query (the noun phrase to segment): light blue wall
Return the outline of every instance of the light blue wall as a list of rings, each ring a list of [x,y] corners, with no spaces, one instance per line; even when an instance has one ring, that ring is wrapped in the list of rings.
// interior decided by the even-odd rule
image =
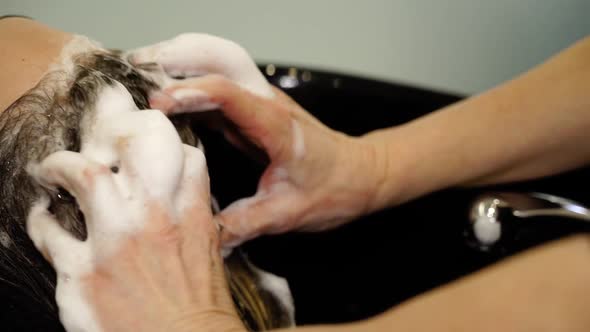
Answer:
[[[109,0],[97,1],[65,1],[0,0],[0,14],[17,13],[30,15],[50,25],[70,31],[88,35],[110,47],[129,48],[168,38],[180,32],[191,31],[209,32],[235,40],[245,46],[257,60],[299,64],[341,71],[394,81],[407,82],[424,86],[459,92],[478,92],[499,83],[531,67],[590,32],[590,0],[454,0],[444,1],[430,0],[352,0],[242,1],[236,0],[198,1],[194,0],[142,1]]]

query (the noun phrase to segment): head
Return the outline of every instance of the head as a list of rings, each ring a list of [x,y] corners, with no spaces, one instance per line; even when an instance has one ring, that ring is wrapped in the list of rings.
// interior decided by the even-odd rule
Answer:
[[[12,18],[0,20],[0,40],[11,49],[11,54],[0,54],[0,87],[0,153],[0,275],[0,287],[12,288],[11,296],[0,300],[10,303],[26,303],[36,317],[57,325],[57,308],[54,301],[55,273],[51,267],[36,250],[26,234],[25,220],[32,203],[43,193],[51,198],[50,210],[68,231],[83,240],[86,235],[84,219],[73,197],[63,190],[49,191],[36,185],[26,170],[28,164],[38,162],[53,152],[63,150],[80,151],[80,127],[83,118],[92,107],[101,88],[119,82],[129,91],[139,109],[149,109],[148,93],[159,88],[156,77],[162,74],[157,65],[131,66],[119,51],[106,50],[86,38],[58,31],[27,19]],[[254,268],[238,253],[226,260],[229,282],[238,310],[246,323],[253,329],[271,328],[285,325],[289,320],[279,301],[261,286],[255,291],[259,276]],[[188,122],[172,120],[184,143],[196,146],[199,142]]]

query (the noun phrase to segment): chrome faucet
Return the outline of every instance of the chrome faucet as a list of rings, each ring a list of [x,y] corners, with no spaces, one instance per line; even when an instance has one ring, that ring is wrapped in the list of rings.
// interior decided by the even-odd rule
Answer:
[[[480,196],[471,206],[469,230],[477,245],[482,249],[487,249],[492,247],[505,237],[507,231],[518,227],[519,219],[526,219],[536,217],[558,217],[581,223],[582,229],[590,231],[590,210],[581,204],[571,200],[556,196],[542,193],[493,193]]]

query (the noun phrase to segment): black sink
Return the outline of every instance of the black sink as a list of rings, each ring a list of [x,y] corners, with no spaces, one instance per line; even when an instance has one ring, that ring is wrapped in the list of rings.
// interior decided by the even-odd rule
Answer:
[[[465,275],[526,248],[574,232],[572,228],[556,226],[524,232],[516,243],[500,252],[481,252],[466,245],[465,232],[470,204],[476,196],[487,190],[542,191],[570,198],[586,204],[589,196],[578,184],[588,182],[590,173],[584,169],[547,179],[493,188],[447,190],[435,193],[404,205],[363,218],[354,223],[333,231],[315,234],[291,234],[260,238],[245,245],[245,250],[255,263],[288,279],[294,294],[298,324],[345,322],[365,318],[381,312],[411,297]],[[352,135],[359,135],[375,129],[401,124],[457,101],[464,96],[316,70],[272,65],[260,65],[270,82],[284,90],[316,117],[329,126]],[[238,198],[248,196],[255,192],[257,179],[263,170],[262,166],[241,155],[217,135],[208,135],[205,140],[212,182],[212,189],[223,207]]]

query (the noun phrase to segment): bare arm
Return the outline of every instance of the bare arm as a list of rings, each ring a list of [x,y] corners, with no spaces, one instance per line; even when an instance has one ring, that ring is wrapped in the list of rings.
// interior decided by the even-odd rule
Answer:
[[[227,79],[213,77],[188,80],[166,90],[176,101],[159,100],[158,107],[167,112],[191,111],[212,103],[221,107],[224,115],[239,126],[242,134],[269,153],[271,163],[260,183],[259,189],[279,184],[289,190],[273,197],[265,191],[239,215],[249,214],[241,223],[230,219],[226,210],[225,225],[243,240],[262,233],[273,233],[299,228],[316,230],[338,218],[336,225],[366,211],[362,206],[346,211],[350,204],[369,197],[372,201],[369,211],[397,204],[431,191],[457,185],[469,185],[518,180],[551,174],[583,165],[590,157],[590,151],[578,151],[577,145],[588,136],[590,104],[586,91],[590,78],[590,40],[579,43],[538,68],[497,88],[402,126],[374,132],[357,139],[333,132],[314,121],[297,105],[280,94],[271,99],[256,96]],[[586,237],[579,237],[538,249],[402,305],[374,319],[347,325],[300,327],[300,331],[423,331],[500,330],[523,331],[586,330],[590,324],[586,314],[590,292],[587,288],[590,273],[587,262],[590,255]],[[290,144],[296,141],[297,125],[307,152],[298,158]],[[280,199],[288,198],[289,207],[298,206],[293,202],[306,203],[294,213],[271,201],[269,197]],[[286,172],[276,179],[271,176],[277,165]],[[197,98],[187,98],[186,89],[193,89]],[[280,220],[287,212],[293,213],[293,220]],[[336,211],[342,214],[322,215],[317,212]],[[182,94],[174,94],[179,89],[185,89]],[[255,224],[267,217],[264,224]]]
[[[587,236],[579,236],[563,240],[532,250],[443,287],[413,299],[374,318],[363,322],[345,325],[300,327],[294,331],[317,332],[344,331],[348,332],[365,331],[427,331],[446,332],[469,331],[549,331],[587,331],[590,324],[587,309],[590,305],[590,288],[587,283],[590,278],[590,243]]]
[[[590,38],[586,38],[549,60],[544,64],[517,78],[489,91],[443,109],[402,126],[370,133],[363,138],[378,147],[378,155],[384,171],[375,208],[380,208],[406,201],[429,192],[451,186],[486,184],[529,179],[549,175],[579,167],[590,161],[590,65]]]
[[[372,132],[360,138],[353,138],[325,127],[294,102],[277,92],[275,97],[261,94],[224,69],[232,68],[230,60],[241,60],[248,55],[245,51],[225,54],[226,66],[219,66],[220,57],[208,60],[185,50],[188,41],[200,46],[198,37],[184,37],[144,49],[134,55],[137,61],[161,61],[167,71],[174,72],[195,67],[206,71],[216,63],[222,76],[187,79],[172,85],[152,100],[154,107],[167,112],[192,112],[204,106],[218,105],[224,116],[234,123],[243,136],[267,152],[271,161],[260,181],[257,194],[232,205],[221,213],[220,222],[225,225],[224,245],[234,245],[261,234],[278,233],[290,230],[320,230],[337,226],[369,212],[396,205],[433,191],[453,186],[485,184],[527,179],[553,174],[578,167],[590,160],[590,148],[580,148],[590,137],[590,38],[583,40],[526,74],[480,95],[468,99],[401,126]],[[247,71],[254,78],[257,68],[252,64]],[[169,55],[182,55],[181,60]]]

